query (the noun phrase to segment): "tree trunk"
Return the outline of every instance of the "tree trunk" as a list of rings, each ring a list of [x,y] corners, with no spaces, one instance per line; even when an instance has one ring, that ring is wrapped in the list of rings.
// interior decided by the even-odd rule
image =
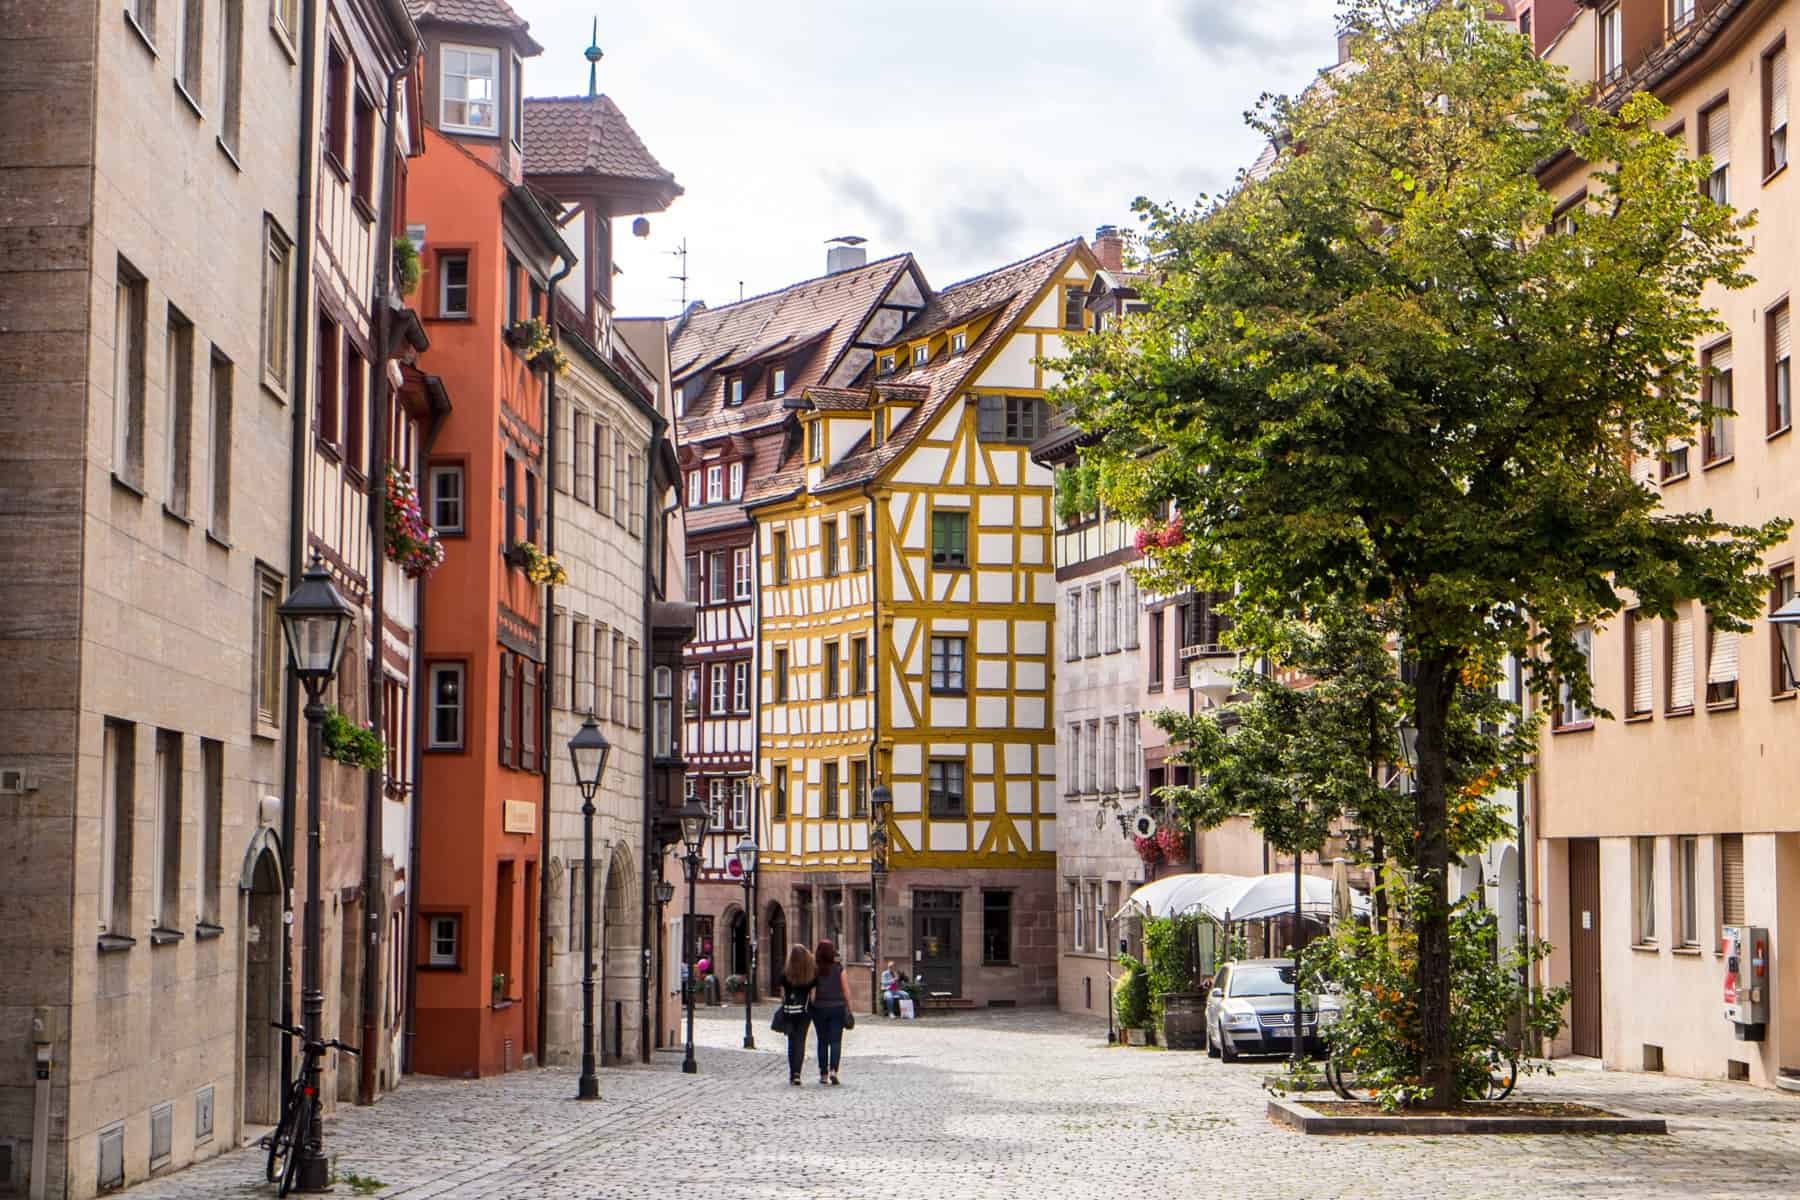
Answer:
[[[1430,1090],[1427,1108],[1446,1109],[1458,1101],[1450,1018],[1450,938],[1449,931],[1446,749],[1447,717],[1457,678],[1453,656],[1441,652],[1418,662],[1414,698],[1417,732],[1417,787],[1415,792],[1416,884],[1421,896],[1414,913],[1418,950],[1416,979],[1419,1025],[1421,1084]]]

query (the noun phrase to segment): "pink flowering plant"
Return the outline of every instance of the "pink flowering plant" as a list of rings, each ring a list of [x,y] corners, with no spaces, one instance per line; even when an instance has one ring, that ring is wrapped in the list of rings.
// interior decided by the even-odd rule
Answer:
[[[436,532],[425,519],[415,488],[405,474],[390,464],[386,473],[386,551],[388,558],[401,566],[408,577],[417,578],[428,574],[443,562],[445,550]]]
[[[1181,515],[1177,514],[1161,525],[1140,527],[1135,534],[1133,543],[1140,554],[1147,553],[1153,549],[1172,549],[1182,544],[1185,540],[1185,532]]]

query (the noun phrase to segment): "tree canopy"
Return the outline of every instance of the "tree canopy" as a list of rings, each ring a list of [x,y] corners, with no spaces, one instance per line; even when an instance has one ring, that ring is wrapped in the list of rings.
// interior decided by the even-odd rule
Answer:
[[[1669,512],[1632,465],[1692,436],[1713,414],[1703,398],[1694,346],[1716,325],[1705,290],[1744,287],[1746,219],[1704,197],[1706,167],[1660,130],[1665,108],[1645,94],[1602,109],[1478,0],[1345,0],[1353,57],[1295,98],[1265,97],[1249,120],[1276,148],[1269,167],[1191,208],[1138,201],[1147,253],[1149,310],[1074,348],[1059,400],[1097,442],[1086,454],[1108,505],[1144,522],[1174,502],[1183,536],[1158,539],[1146,570],[1153,587],[1234,590],[1241,613],[1306,622],[1325,609],[1380,607],[1412,671],[1404,703],[1420,734],[1411,834],[1423,902],[1417,907],[1422,1070],[1436,1104],[1454,1099],[1448,1048],[1447,806],[1457,708],[1480,690],[1470,684],[1512,652],[1540,693],[1562,685],[1591,708],[1590,682],[1577,630],[1615,616],[1632,598],[1651,616],[1697,597],[1723,628],[1742,628],[1761,605],[1761,553],[1785,533],[1785,521],[1744,528],[1699,512]],[[1559,163],[1593,164],[1574,219],[1561,222],[1540,173]]]

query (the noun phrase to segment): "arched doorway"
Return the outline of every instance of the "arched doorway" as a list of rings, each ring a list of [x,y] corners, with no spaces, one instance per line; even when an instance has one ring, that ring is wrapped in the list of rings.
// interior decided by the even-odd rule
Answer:
[[[243,1123],[248,1126],[274,1125],[279,1117],[279,1083],[281,1072],[281,1036],[270,1024],[280,1018],[282,947],[286,934],[281,901],[283,890],[281,866],[273,834],[265,828],[251,841],[240,882],[244,972],[243,1085]]]
[[[727,926],[730,945],[729,974],[747,977],[750,970],[750,952],[747,914],[741,909],[736,911],[729,917]]]
[[[1504,960],[1513,953],[1519,941],[1519,855],[1516,847],[1509,845],[1502,852],[1497,877],[1498,886],[1495,904],[1497,920],[1497,951]]]
[[[623,1060],[628,1047],[636,1044],[637,983],[639,967],[638,927],[632,916],[633,874],[630,857],[620,848],[612,855],[606,878],[603,915],[602,968],[601,1054],[605,1062],[614,1063]]]
[[[768,953],[767,958],[769,987],[772,993],[779,994],[781,976],[788,948],[784,911],[779,903],[770,902],[766,923],[768,934]]]

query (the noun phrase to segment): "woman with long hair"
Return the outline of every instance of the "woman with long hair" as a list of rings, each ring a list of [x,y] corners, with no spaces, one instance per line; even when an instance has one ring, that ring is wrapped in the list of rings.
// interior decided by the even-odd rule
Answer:
[[[821,1084],[838,1085],[842,1035],[850,1020],[848,998],[843,972],[832,941],[820,940],[814,953],[817,969],[817,977],[814,985],[812,1019],[816,1035]]]
[[[782,974],[782,1002],[775,1016],[776,1027],[786,1034],[791,1085],[800,1086],[806,1048],[811,998],[817,983],[817,970],[814,957],[803,945],[795,945],[789,950]]]

